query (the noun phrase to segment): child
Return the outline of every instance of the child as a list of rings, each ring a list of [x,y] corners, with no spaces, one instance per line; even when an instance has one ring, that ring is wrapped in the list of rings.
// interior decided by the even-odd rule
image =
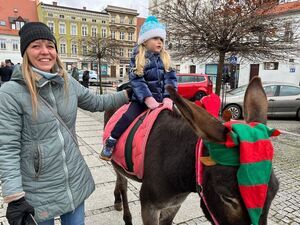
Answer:
[[[138,39],[138,45],[134,50],[130,63],[130,70],[129,77],[133,92],[132,101],[126,113],[119,119],[111,133],[111,136],[107,139],[103,149],[100,155],[101,159],[107,160],[111,159],[112,152],[119,138],[126,129],[133,121],[135,118],[148,108],[153,109],[157,108],[161,102],[171,105],[172,103],[166,90],[166,85],[171,85],[175,88],[177,88],[177,81],[175,71],[170,68],[170,57],[164,48],[164,43],[166,36],[166,31],[164,26],[159,22],[155,16],[149,16],[141,28]]]

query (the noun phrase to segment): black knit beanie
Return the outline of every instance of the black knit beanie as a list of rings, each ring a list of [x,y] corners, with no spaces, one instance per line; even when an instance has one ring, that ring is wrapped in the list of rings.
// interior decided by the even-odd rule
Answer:
[[[45,24],[41,22],[28,22],[21,28],[19,32],[20,40],[20,47],[22,58],[24,54],[26,49],[30,43],[36,40],[41,39],[45,39],[51,41],[55,44],[56,52],[57,50],[57,45],[56,40],[49,27]]]

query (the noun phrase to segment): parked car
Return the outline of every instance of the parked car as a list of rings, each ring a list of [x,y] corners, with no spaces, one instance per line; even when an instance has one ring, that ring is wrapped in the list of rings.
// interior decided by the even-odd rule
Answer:
[[[192,101],[199,100],[203,97],[212,93],[212,90],[213,84],[208,75],[204,74],[177,74],[178,86],[178,93],[185,98],[192,100]]]
[[[98,81],[98,77],[97,72],[93,70],[89,70],[89,78],[90,82],[94,82]],[[82,81],[82,78],[84,70],[80,70],[78,71],[79,73],[79,81]]]
[[[300,87],[294,84],[287,83],[281,82],[264,82],[263,87],[267,97],[268,103],[268,117],[295,117],[300,120]],[[242,117],[243,111],[243,106],[244,96],[247,86],[245,85],[230,91],[226,93],[226,97],[223,106],[223,111],[227,109],[231,112],[233,119],[238,119]]]

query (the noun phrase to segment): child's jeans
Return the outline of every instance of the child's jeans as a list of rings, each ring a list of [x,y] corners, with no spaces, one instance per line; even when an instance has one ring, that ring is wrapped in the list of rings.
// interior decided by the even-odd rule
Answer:
[[[137,102],[131,102],[131,103],[128,109],[127,110],[118,121],[115,126],[111,133],[111,137],[112,137],[116,139],[120,139],[119,138],[128,127],[134,120],[134,119],[147,109],[147,107],[143,102],[142,104]]]
[[[75,210],[67,213],[60,216],[61,220],[61,225],[84,225],[85,214],[84,213],[84,203],[80,204]],[[54,219],[51,219],[46,221],[38,223],[38,225],[54,225]]]

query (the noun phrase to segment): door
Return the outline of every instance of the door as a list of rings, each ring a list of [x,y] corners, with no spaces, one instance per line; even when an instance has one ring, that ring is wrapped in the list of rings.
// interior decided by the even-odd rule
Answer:
[[[255,76],[259,76],[259,64],[251,64],[250,67],[250,72],[249,81]]]
[[[111,67],[111,72],[110,76],[112,77],[116,77],[116,66],[111,66],[110,69]]]
[[[278,95],[279,87],[278,85],[267,85],[263,87],[266,95],[267,96],[268,104],[268,115],[271,116],[273,115],[273,112],[272,112],[275,101],[275,96]]]
[[[196,66],[194,65],[190,65],[190,73],[196,73]]]
[[[300,106],[300,88],[298,87],[286,85],[280,85],[278,94],[272,98],[267,99],[270,101],[271,99],[273,100],[272,107],[272,115],[275,116],[295,116]]]

